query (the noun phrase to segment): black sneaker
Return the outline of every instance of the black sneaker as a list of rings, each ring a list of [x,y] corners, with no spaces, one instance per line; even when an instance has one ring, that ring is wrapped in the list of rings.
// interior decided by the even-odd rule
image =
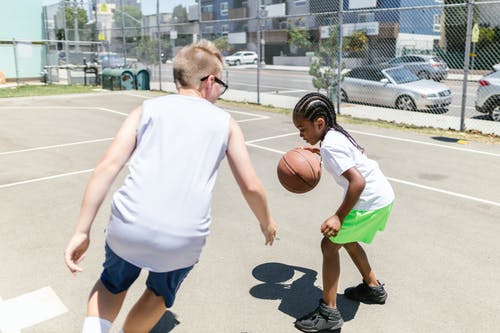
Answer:
[[[326,305],[321,299],[320,304],[317,309],[313,312],[299,319],[295,323],[295,327],[300,330],[304,332],[310,332],[331,331],[336,330],[341,328],[343,324],[343,320],[340,313],[337,308],[331,308]]]
[[[351,287],[346,289],[344,293],[347,298],[368,304],[385,304],[388,295],[383,286],[378,280],[379,286],[370,286],[364,282],[355,287]]]

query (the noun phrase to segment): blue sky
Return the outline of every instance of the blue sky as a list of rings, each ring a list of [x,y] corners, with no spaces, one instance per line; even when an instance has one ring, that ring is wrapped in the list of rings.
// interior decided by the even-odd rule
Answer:
[[[195,0],[160,0],[160,12],[172,12],[173,8],[179,4],[187,7],[188,5],[195,4]],[[140,0],[143,14],[147,15],[156,13],[156,0]],[[61,0],[42,0],[42,5],[48,5],[57,3]],[[103,2],[107,2],[104,0],[97,0],[98,3]],[[84,0],[85,3],[90,0]]]

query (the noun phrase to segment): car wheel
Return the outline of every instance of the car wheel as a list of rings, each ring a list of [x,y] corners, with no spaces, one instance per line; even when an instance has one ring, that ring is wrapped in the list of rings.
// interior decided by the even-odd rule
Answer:
[[[236,60],[235,63],[235,65],[239,66],[241,64],[240,60]]]
[[[345,90],[341,89],[341,102],[346,102],[350,101],[348,99],[347,92],[346,94]]]
[[[258,59],[256,59],[258,58],[254,59],[253,64],[257,64],[258,63]]]
[[[497,103],[497,104],[493,106],[492,110],[490,112],[490,117],[495,121],[500,121],[500,102]]]
[[[427,79],[427,80],[431,79],[431,76],[429,72],[425,71],[422,71],[417,74],[417,75],[419,79]]]
[[[411,97],[406,95],[402,95],[404,96],[400,96],[396,101],[396,108],[401,109],[399,110],[415,111],[416,109],[415,103]]]

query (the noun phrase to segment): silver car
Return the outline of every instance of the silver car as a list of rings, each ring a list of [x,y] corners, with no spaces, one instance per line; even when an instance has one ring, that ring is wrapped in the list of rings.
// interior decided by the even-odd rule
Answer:
[[[451,104],[452,96],[450,89],[446,85],[430,80],[421,80],[414,74],[405,67],[389,67],[382,65],[358,67],[348,72],[343,80],[341,88],[341,97],[342,101],[381,105],[406,110],[426,110],[447,111],[447,107]]]
[[[387,64],[394,66],[403,66],[407,68],[415,74],[422,79],[432,79],[436,81],[440,81],[447,78],[449,68],[446,63],[439,56],[431,55],[427,55],[410,54],[395,58],[388,62]]]
[[[478,88],[476,94],[475,100],[475,104],[476,110],[480,112],[489,114],[493,121],[500,121],[500,71],[497,70],[493,72],[482,77],[478,82]]]

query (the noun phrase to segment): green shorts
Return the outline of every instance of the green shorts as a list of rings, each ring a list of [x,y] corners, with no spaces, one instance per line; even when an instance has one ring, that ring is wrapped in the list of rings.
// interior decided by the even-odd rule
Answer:
[[[380,209],[371,211],[355,210],[350,211],[344,220],[337,236],[328,238],[335,244],[343,244],[353,242],[363,242],[368,244],[372,242],[377,231],[383,231],[385,227],[392,208],[392,203]]]

